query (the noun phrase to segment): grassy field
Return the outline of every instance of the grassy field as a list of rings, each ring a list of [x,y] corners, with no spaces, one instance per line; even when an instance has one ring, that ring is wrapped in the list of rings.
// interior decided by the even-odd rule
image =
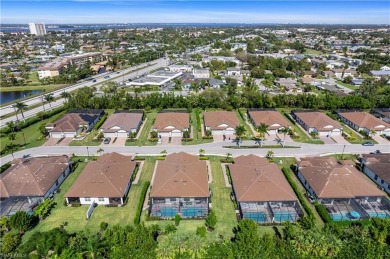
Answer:
[[[124,207],[110,207],[100,206],[96,207],[90,219],[86,220],[86,213],[88,209],[89,205],[84,205],[80,207],[68,207],[64,205],[65,195],[86,165],[86,162],[81,162],[75,171],[67,177],[67,178],[60,187],[60,192],[55,195],[54,201],[57,203],[55,207],[47,218],[39,223],[34,229],[28,232],[23,237],[24,242],[35,232],[42,231],[46,231],[60,226],[62,223],[67,222],[65,228],[68,232],[73,233],[82,230],[89,230],[93,232],[99,231],[101,221],[107,222],[111,226],[116,224],[125,225],[133,225],[134,218],[141,193],[142,186],[144,182],[151,179],[155,162],[155,158],[147,158],[144,162],[144,166],[138,183],[131,186],[128,197],[129,197],[128,202]]]
[[[152,146],[157,145],[157,142],[152,142],[148,141],[149,135],[149,133],[154,123],[157,114],[158,113],[154,111],[147,114],[146,115],[147,120],[145,121],[144,122],[143,128],[141,133],[139,139],[133,142],[129,142],[127,141],[125,145],[128,146]]]
[[[196,111],[195,109],[191,112],[190,116],[191,120],[193,137],[193,141],[187,142],[182,141],[182,145],[195,145],[207,143],[210,143],[214,140],[212,139],[203,139],[202,137],[202,133],[200,132],[198,132],[198,123],[196,117]],[[201,122],[202,124],[202,114],[200,114]]]
[[[245,137],[247,138],[251,138],[253,136],[252,131],[250,127],[244,120],[241,116],[238,110],[236,110],[236,114],[238,119],[239,119],[241,125],[244,125],[246,130]],[[241,109],[245,114],[246,110],[247,109]]]
[[[318,55],[325,54],[323,52],[312,49],[307,49],[306,47],[304,54],[313,54]]]
[[[103,142],[101,141],[93,138],[99,133],[99,129],[96,130],[92,129],[85,138],[81,140],[74,140],[69,143],[69,146],[97,146],[101,144]],[[115,110],[113,109],[106,109],[105,112],[107,113],[107,117],[114,113]]]
[[[348,135],[352,137],[352,139],[346,139],[349,143],[354,144],[361,144],[365,142],[369,141],[375,144],[377,144],[377,142],[373,139],[365,139],[360,136],[362,135],[360,135],[354,131],[354,130],[347,126],[342,122],[339,122],[342,124],[343,128],[343,132],[347,133]]]
[[[32,90],[44,90],[44,94],[46,92],[50,92],[63,88],[69,85],[63,84],[58,84],[56,85],[41,85],[35,86],[31,85],[23,86],[3,87],[0,87],[0,92],[23,91]],[[42,94],[41,92],[40,94]]]
[[[0,149],[3,149],[4,147],[12,142],[17,145],[23,145],[19,148],[21,149],[26,149],[35,147],[40,146],[47,141],[45,140],[47,139],[38,139],[42,136],[39,130],[40,125],[44,125],[48,123],[56,121],[57,119],[65,113],[65,111],[51,117],[41,121],[21,130],[21,131],[16,132],[16,139],[12,141],[10,140],[8,136],[1,137],[0,140]],[[24,138],[26,142],[26,144],[25,145]]]
[[[335,81],[338,83],[336,84],[339,84],[352,90],[356,90],[360,88],[357,86],[353,86],[355,85],[345,83],[341,81],[337,81],[339,80]]]

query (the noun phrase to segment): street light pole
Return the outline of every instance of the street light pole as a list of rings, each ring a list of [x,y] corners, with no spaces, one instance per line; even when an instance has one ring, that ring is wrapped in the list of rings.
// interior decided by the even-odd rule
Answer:
[[[342,153],[341,160],[343,160],[343,157],[346,145],[344,144]]]
[[[88,156],[88,161],[89,159],[89,151],[88,147],[86,147]]]
[[[24,132],[22,132],[23,137],[24,141],[24,143],[26,146],[26,142]]]

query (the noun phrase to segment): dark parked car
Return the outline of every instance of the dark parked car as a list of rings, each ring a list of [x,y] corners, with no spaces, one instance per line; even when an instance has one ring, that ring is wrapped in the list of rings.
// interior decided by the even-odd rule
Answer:
[[[93,84],[94,83],[98,81],[95,79],[92,80]]]
[[[380,150],[376,150],[372,152],[369,153],[372,154],[381,154],[381,151]]]
[[[365,142],[361,144],[364,146],[374,146],[374,143],[367,141],[369,142]]]
[[[111,76],[107,75],[103,77],[106,79],[111,78],[109,77]]]
[[[111,139],[112,138],[108,137],[104,139],[103,143],[105,144],[109,144],[111,140]]]

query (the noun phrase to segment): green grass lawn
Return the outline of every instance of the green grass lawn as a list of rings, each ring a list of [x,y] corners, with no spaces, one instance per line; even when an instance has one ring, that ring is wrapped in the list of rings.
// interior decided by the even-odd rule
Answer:
[[[323,52],[312,49],[310,49],[306,48],[304,54],[312,54],[319,55],[324,54]]]
[[[378,144],[378,142],[373,139],[368,139],[362,138],[359,134],[349,127],[347,126],[342,122],[339,122],[342,124],[343,128],[343,132],[347,133],[353,139],[346,139],[349,143],[354,144],[361,144],[365,142],[369,141],[375,144]]]
[[[44,92],[42,93],[48,92],[46,93],[50,92],[63,88],[69,85],[65,84],[58,84],[56,85],[41,85],[33,86],[35,85],[20,86],[4,87],[0,87],[0,92],[22,91],[33,90],[44,90]],[[42,94],[41,92],[40,94]]]
[[[195,145],[207,143],[210,143],[214,140],[212,139],[203,139],[202,137],[202,133],[200,132],[198,132],[198,123],[196,117],[196,110],[194,109],[190,114],[192,127],[193,141],[188,142],[182,141],[182,145]],[[202,114],[200,114],[201,124],[203,120]]]
[[[147,114],[146,115],[147,120],[145,121],[144,122],[143,128],[139,138],[136,141],[132,142],[127,141],[125,145],[128,146],[152,146],[157,145],[157,142],[152,142],[148,141],[149,135],[149,133],[154,123],[157,114],[158,113],[154,111]]]
[[[249,138],[248,139],[252,137],[253,136],[252,131],[250,127],[244,120],[241,116],[238,110],[236,110],[236,114],[238,119],[239,119],[241,125],[244,125],[246,130],[245,137],[245,138]],[[241,110],[244,114],[246,111],[246,109],[241,109]]]
[[[356,90],[360,88],[357,86],[353,86],[355,85],[345,83],[341,81],[339,81],[337,80],[336,82],[341,85],[346,87],[352,90]]]
[[[94,139],[99,132],[101,130],[97,129],[98,130],[92,129],[85,138],[81,140],[74,140],[69,143],[69,146],[97,146],[101,144],[102,142],[102,140],[100,140]],[[115,110],[113,109],[106,109],[105,111],[107,114],[107,118],[112,114],[113,114]]]
[[[146,181],[151,179],[155,162],[155,158],[146,158],[142,172],[138,183],[131,186],[128,197],[128,201],[126,205],[122,207],[113,207],[97,206],[89,220],[86,219],[86,213],[88,209],[89,205],[84,205],[80,207],[69,207],[64,205],[65,195],[66,193],[86,166],[86,162],[81,162],[75,171],[67,177],[67,178],[60,187],[60,192],[54,196],[54,201],[57,203],[55,207],[47,218],[39,223],[34,229],[28,232],[23,236],[23,240],[27,241],[32,234],[38,231],[46,231],[60,226],[64,222],[68,222],[64,229],[71,233],[72,233],[82,230],[89,230],[93,232],[99,231],[101,222],[106,222],[111,226],[116,224],[125,225],[133,225],[134,220],[143,185]]]
[[[41,135],[39,128],[42,124],[46,125],[48,123],[56,121],[57,119],[65,113],[65,111],[51,117],[41,121],[21,130],[21,131],[16,132],[16,139],[12,141],[10,140],[8,136],[1,137],[0,140],[0,149],[3,149],[4,147],[12,142],[17,145],[21,145],[19,149],[19,150],[31,148],[39,146],[46,142],[46,138],[40,139]],[[25,145],[24,138],[26,142],[26,144]]]

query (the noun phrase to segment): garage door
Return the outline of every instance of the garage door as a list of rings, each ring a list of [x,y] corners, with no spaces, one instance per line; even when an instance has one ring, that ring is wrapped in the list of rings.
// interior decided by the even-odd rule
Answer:
[[[73,132],[68,132],[64,133],[65,137],[72,137],[72,139],[75,135],[75,133]]]
[[[273,135],[277,134],[277,130],[276,129],[274,130],[270,130],[266,131],[269,133],[267,134],[272,134]]]
[[[158,136],[165,137],[169,137],[170,135],[170,133],[168,132],[160,132],[159,131]]]
[[[221,130],[213,130],[212,133],[212,135],[222,135],[225,133]]]
[[[106,137],[115,138],[116,137],[115,133],[104,133],[104,137]]]
[[[62,133],[51,132],[50,135],[51,138],[62,138]]]
[[[331,136],[341,136],[341,131],[339,130],[333,130],[331,134]]]
[[[226,129],[225,131],[225,135],[234,135],[235,134],[235,130],[233,129]]]
[[[319,134],[319,136],[328,136],[330,132],[326,131],[320,131]]]
[[[171,136],[174,137],[181,137],[182,135],[182,133],[180,132],[172,132]]]
[[[125,138],[128,137],[128,133],[126,132],[118,132],[117,135],[117,137]]]

